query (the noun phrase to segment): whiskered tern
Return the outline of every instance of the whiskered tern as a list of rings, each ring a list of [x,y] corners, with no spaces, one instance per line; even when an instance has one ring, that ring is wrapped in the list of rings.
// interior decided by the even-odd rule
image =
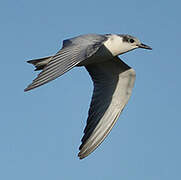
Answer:
[[[83,159],[97,148],[110,132],[129,99],[134,85],[135,77],[135,71],[121,60],[118,56],[119,55],[137,48],[142,48],[151,50],[151,47],[141,43],[138,39],[132,36],[123,34],[107,34],[103,35],[93,34],[89,34],[85,35],[81,35],[77,37],[69,39],[63,41],[62,49],[55,54],[55,55],[39,59],[26,61],[31,64],[32,64],[36,67],[35,71],[42,70],[29,86],[23,91],[28,91],[38,87],[55,79],[76,66],[85,66],[91,77],[94,85],[94,88],[91,102],[88,114],[87,123],[84,131],[84,135],[82,139],[82,143],[79,148],[80,151],[78,155],[80,159]]]

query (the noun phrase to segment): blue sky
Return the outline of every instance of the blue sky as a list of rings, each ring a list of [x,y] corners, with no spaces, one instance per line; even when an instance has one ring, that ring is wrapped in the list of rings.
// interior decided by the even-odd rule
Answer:
[[[54,0],[50,1],[36,0],[27,1],[19,0],[14,1],[6,0],[0,2],[0,40],[1,58],[0,63],[1,67],[0,76],[1,81],[0,122],[0,179],[7,180],[37,180],[84,179],[88,180],[97,179],[103,180],[118,179],[131,180],[135,179],[144,180],[160,180],[181,179],[180,169],[181,155],[181,145],[180,141],[181,135],[181,113],[180,109],[181,105],[180,97],[181,87],[180,35],[181,29],[180,19],[181,15],[180,10],[181,3],[177,0],[169,1],[160,0],[156,1],[146,1],[142,0],[132,1],[97,1],[93,0],[89,1],[66,1]],[[89,105],[93,87],[89,76],[84,68],[75,68],[56,80],[31,92],[24,93],[23,90],[37,74],[33,72],[33,67],[27,64],[26,60],[47,56],[55,53],[61,48],[62,40],[86,33],[126,33],[138,37],[142,42],[151,46],[154,51],[136,50],[120,56],[124,61],[136,70],[137,75],[135,85],[131,99],[110,134],[97,150],[85,159],[80,161],[77,156],[78,150],[85,125]]]

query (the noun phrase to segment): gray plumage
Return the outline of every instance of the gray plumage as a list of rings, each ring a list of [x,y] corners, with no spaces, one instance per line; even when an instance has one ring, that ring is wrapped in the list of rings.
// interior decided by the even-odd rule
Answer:
[[[63,41],[63,46],[61,50],[53,56],[29,61],[27,62],[35,65],[36,69],[34,70],[43,70],[24,91],[28,91],[44,84],[60,76],[75,66],[85,66],[91,77],[94,85],[94,89],[88,115],[87,124],[84,131],[84,135],[82,139],[82,143],[80,147],[79,158],[81,159],[87,156],[98,147],[108,134],[114,125],[123,109],[129,100],[135,80],[135,71],[121,60],[118,57],[118,55],[137,48],[151,49],[150,47],[142,43],[135,37],[128,35],[123,35],[107,34],[105,35],[90,34],[86,35],[83,35]]]
[[[131,94],[135,79],[135,73],[133,69],[132,69],[117,57],[115,57],[111,61],[107,61],[102,63],[90,65],[91,66],[86,67],[94,83],[94,89],[91,103],[88,115],[87,123],[82,140],[82,144],[80,147],[79,157],[82,158],[86,157],[89,154],[103,141],[110,131],[117,120],[120,114],[127,102]]]
[[[70,39],[63,42],[63,46],[61,50],[54,56],[51,57],[51,61],[44,67],[43,66],[43,71],[39,74],[37,78],[33,80],[33,83],[28,86],[25,90],[26,91],[33,89],[42,85],[60,76],[78,64],[82,61],[85,60],[94,54],[99,48],[102,44],[102,42],[106,40],[106,37],[99,35],[91,34],[93,35],[85,35]],[[32,63],[33,63],[33,60],[27,62]]]

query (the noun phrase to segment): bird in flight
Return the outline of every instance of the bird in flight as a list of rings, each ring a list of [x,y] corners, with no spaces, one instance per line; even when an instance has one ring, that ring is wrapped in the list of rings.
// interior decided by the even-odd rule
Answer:
[[[36,67],[35,71],[42,70],[33,81],[24,91],[29,91],[57,78],[71,69],[76,66],[84,66],[87,70],[94,84],[94,88],[86,125],[84,131],[84,135],[81,141],[82,143],[79,148],[79,158],[82,159],[87,156],[97,148],[110,132],[129,99],[134,85],[135,77],[135,71],[120,59],[118,56],[119,55],[138,48],[142,48],[151,50],[152,48],[140,42],[137,38],[130,35],[122,34],[106,34],[102,35],[96,34],[86,34],[71,38],[63,41],[63,46],[55,55],[39,59],[26,61],[31,64],[32,64]]]

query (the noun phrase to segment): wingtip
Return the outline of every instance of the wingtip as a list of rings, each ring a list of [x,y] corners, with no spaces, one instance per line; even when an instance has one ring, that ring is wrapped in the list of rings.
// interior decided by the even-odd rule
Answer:
[[[29,91],[28,87],[24,89],[24,93],[25,92]]]
[[[84,156],[83,153],[82,155],[80,151],[78,154],[79,159],[81,160],[85,158],[87,156]]]
[[[24,92],[26,92],[35,88],[36,87],[33,87],[30,85],[28,86],[24,89]]]
[[[88,155],[89,157],[89,154],[93,151],[85,151],[85,149],[84,148],[80,148],[82,149],[78,149],[80,150],[78,154],[79,159],[81,160],[87,157]]]

